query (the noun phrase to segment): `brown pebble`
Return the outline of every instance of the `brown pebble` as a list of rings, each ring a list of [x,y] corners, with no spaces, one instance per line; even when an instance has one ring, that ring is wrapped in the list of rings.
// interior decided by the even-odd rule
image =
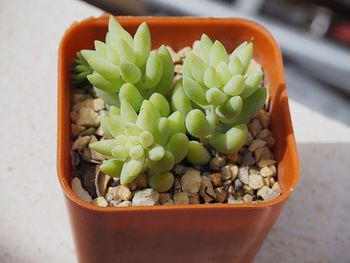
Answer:
[[[199,195],[197,192],[196,194],[188,193],[189,204],[199,204],[200,202]]]
[[[173,196],[169,193],[159,193],[159,198],[158,200],[159,204],[163,205],[164,204],[170,201],[172,197]]]
[[[256,149],[264,147],[266,144],[267,143],[263,140],[259,139],[254,139],[256,140],[253,140],[251,144],[250,144],[248,149],[250,152],[254,152]]]
[[[189,200],[187,192],[179,192],[174,195],[174,203],[177,205],[184,205],[189,204]]]
[[[143,173],[139,175],[138,175],[134,181],[138,189],[148,188],[146,187],[148,187],[147,180],[147,176]]]
[[[202,177],[201,184],[199,192],[200,196],[203,198],[205,202],[209,202],[213,200],[216,196],[215,192],[214,191],[213,186],[209,178],[205,177]]]
[[[270,137],[266,137],[264,140],[266,141],[266,145],[270,148],[272,148],[275,144],[275,138],[272,136],[268,136]]]
[[[222,203],[226,201],[228,197],[228,192],[221,187],[219,188],[214,189],[216,196],[215,200],[220,203]]]
[[[220,173],[212,173],[214,174],[210,174],[208,177],[213,185],[214,187],[218,187],[222,185],[222,174]]]
[[[252,134],[253,137],[255,137],[259,134],[263,127],[262,126],[259,120],[260,119],[255,118],[250,122],[249,127],[249,129]]]
[[[236,153],[233,153],[226,155],[227,162],[231,163],[235,163],[237,161],[238,153],[239,152],[234,152]]]

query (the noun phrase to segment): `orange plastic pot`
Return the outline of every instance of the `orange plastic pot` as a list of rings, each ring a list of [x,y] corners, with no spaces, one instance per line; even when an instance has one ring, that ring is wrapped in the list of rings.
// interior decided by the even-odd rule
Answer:
[[[107,17],[93,18],[72,25],[64,35],[59,48],[58,89],[58,177],[64,193],[68,209],[79,262],[242,262],[251,262],[254,258],[296,184],[299,176],[299,165],[289,109],[283,70],[283,64],[280,49],[271,35],[262,26],[250,21],[239,19],[140,17],[118,17],[119,22],[131,33],[135,33],[137,26],[146,20],[152,32],[152,44],[154,48],[164,44],[172,46],[175,50],[190,45],[204,33],[208,34],[211,38],[220,40],[230,52],[242,41],[249,40],[254,41],[254,58],[262,64],[267,82],[271,92],[271,117],[272,129],[276,137],[275,155],[278,162],[278,176],[283,194],[273,201],[256,204],[217,204],[178,206],[135,207],[117,208],[110,207],[104,208],[94,206],[79,199],[73,192],[70,186],[72,170],[70,152],[70,121],[69,116],[71,104],[70,94],[71,90],[70,67],[76,52],[81,49],[92,48],[95,39],[103,40],[107,30]]]

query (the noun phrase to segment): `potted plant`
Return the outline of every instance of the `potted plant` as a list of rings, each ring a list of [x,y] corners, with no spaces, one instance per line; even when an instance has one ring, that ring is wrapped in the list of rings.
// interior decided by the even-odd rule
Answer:
[[[89,19],[72,26],[66,33],[61,43],[59,57],[58,175],[66,198],[79,260],[83,262],[139,262],[156,261],[249,262],[253,259],[298,179],[299,167],[285,88],[281,55],[276,43],[267,31],[255,23],[239,19],[192,18],[118,18],[119,23],[113,18]],[[264,104],[267,96],[266,90],[262,85],[262,77],[270,92],[270,118],[264,126],[270,125],[276,142],[272,143],[275,160],[267,164],[252,161],[256,167],[263,169],[277,160],[276,171],[269,167],[267,173],[278,173],[278,182],[268,180],[263,191],[263,171],[253,172],[245,179],[243,169],[237,182],[243,182],[241,186],[232,187],[234,194],[224,187],[222,174],[209,171],[228,169],[230,185],[234,167],[216,164],[223,155],[234,163],[238,152],[247,141],[248,127],[255,138],[261,133],[263,126],[254,134],[254,124],[250,120]],[[72,164],[71,147],[78,149],[87,143],[91,147],[79,149],[94,155],[100,165],[93,165],[93,172],[81,168],[80,172],[91,173],[97,182],[93,190],[81,186],[81,180],[72,177],[75,168]],[[86,79],[93,85],[99,101],[80,101],[80,105],[74,104],[71,118],[76,125],[71,131],[70,110],[72,80],[70,76],[71,64],[79,50],[75,65],[75,81]],[[174,57],[164,45],[168,45],[177,51],[194,43],[193,50],[183,50],[183,65],[175,65],[175,72],[181,73],[180,79],[173,86]],[[266,142],[250,141],[244,162],[249,166],[249,158],[258,146],[262,149]],[[71,145],[70,137],[74,132],[82,134],[95,134],[98,136],[82,136]],[[274,186],[282,189],[274,199],[265,198]],[[88,119],[79,119],[77,112],[85,111]],[[99,107],[101,117],[88,107]],[[91,129],[80,131],[78,127],[91,125]],[[91,192],[100,197],[94,199],[91,204],[83,200],[92,201]],[[176,191],[176,183],[180,179],[180,190]],[[227,50],[233,51],[229,58]],[[172,195],[163,194],[173,190]]]

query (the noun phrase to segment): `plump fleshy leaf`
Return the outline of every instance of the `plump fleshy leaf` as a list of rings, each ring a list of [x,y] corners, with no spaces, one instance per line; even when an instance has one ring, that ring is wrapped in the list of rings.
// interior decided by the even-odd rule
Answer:
[[[106,160],[100,165],[99,169],[104,173],[110,176],[115,177],[120,177],[121,171],[124,164],[124,162],[113,159],[108,159],[110,160]]]
[[[182,84],[181,82],[178,82],[174,88],[171,98],[171,106],[173,111],[179,111],[182,115],[185,118],[190,111],[192,110],[192,105],[190,100],[186,95],[183,89]]]
[[[203,165],[207,163],[208,163],[211,158],[210,154],[209,153],[205,147],[204,148],[203,144],[197,141],[190,141],[189,144],[188,150],[187,157],[186,157],[189,162],[193,164]]]
[[[134,44],[133,42],[135,57],[135,61],[136,65],[142,68],[145,65],[150,52],[151,46],[151,37],[149,29],[146,23],[144,21],[138,28],[135,34],[134,39]]]
[[[248,132],[247,126],[245,124],[241,124],[232,128],[225,133],[216,132],[211,135],[210,138],[210,144],[214,146],[219,152],[227,154],[232,153],[237,151],[244,145]]]
[[[175,161],[174,156],[169,151],[165,151],[163,158],[158,161],[149,161],[149,166],[152,171],[160,173],[169,171],[170,170],[174,167]]]
[[[175,163],[178,163],[184,159],[188,151],[188,145],[189,141],[186,135],[182,133],[175,133],[170,139],[166,147],[166,150],[170,152],[171,152],[174,157],[175,161]]]
[[[144,100],[141,106],[141,107],[136,123],[138,126],[144,130],[152,132],[155,125],[159,118],[161,117],[160,114],[153,104],[149,101],[148,100]]]
[[[206,99],[206,89],[196,81],[190,78],[186,78],[184,79],[183,80],[183,88],[186,95],[189,99],[196,103],[200,105],[207,105],[208,103]]]
[[[166,98],[162,95],[158,93],[153,93],[149,99],[149,100],[154,106],[158,111],[162,117],[166,117],[169,116],[170,111],[170,107],[168,102]]]
[[[139,112],[141,105],[143,101],[143,97],[140,93],[138,89],[133,85],[129,83],[125,83],[120,89],[119,94],[119,98],[121,102],[124,99],[126,99],[132,106],[136,112]]]
[[[142,73],[140,69],[133,63],[126,61],[125,61],[120,64],[120,72],[121,76],[125,82],[127,82],[133,84],[137,83],[141,79]]]
[[[166,172],[162,173],[150,174],[148,177],[148,185],[158,192],[165,192],[169,190],[172,186],[174,181],[174,177],[172,173],[170,172]]]
[[[197,109],[193,109],[195,110],[190,111],[186,118],[186,127],[189,133],[194,136],[200,138],[202,138],[208,136],[210,132],[210,126],[206,118],[205,114],[201,111]]]
[[[210,50],[209,57],[209,63],[210,65],[215,67],[221,62],[227,63],[229,58],[226,50],[222,43],[218,41],[215,41]]]
[[[243,98],[246,98],[252,95],[259,87],[262,81],[263,75],[264,74],[260,71],[256,71],[258,72],[255,72],[246,77],[245,83],[245,87],[243,91],[240,96]]]

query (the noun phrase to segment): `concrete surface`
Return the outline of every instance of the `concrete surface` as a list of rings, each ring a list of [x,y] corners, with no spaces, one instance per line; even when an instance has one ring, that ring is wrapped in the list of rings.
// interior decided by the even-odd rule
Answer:
[[[0,262],[8,263],[43,262],[76,262],[73,244],[61,191],[56,176],[56,127],[57,51],[59,41],[65,30],[73,21],[99,15],[101,11],[78,1],[69,0],[37,1],[13,0],[0,2],[0,73],[0,85],[2,92],[0,99],[1,138],[0,189]],[[255,262],[350,262],[350,200],[348,190],[350,186],[349,172],[350,150],[350,128],[342,123],[335,121],[293,100],[290,102],[301,161],[301,179],[298,186],[268,238],[258,256]]]

